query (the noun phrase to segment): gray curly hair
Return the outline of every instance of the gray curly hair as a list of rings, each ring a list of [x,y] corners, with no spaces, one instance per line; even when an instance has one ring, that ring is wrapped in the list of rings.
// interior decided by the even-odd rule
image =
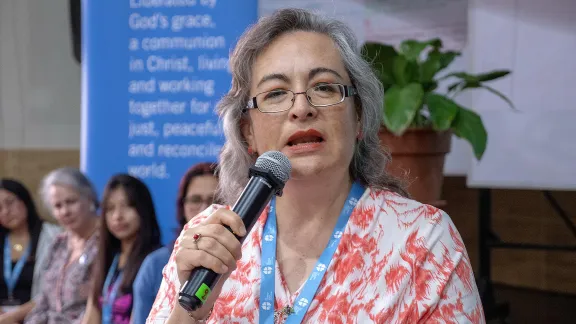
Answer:
[[[401,182],[387,173],[384,168],[390,160],[390,155],[382,149],[378,135],[381,123],[381,115],[384,93],[383,88],[370,66],[361,56],[354,33],[350,28],[341,22],[315,14],[302,9],[280,9],[270,16],[262,18],[242,35],[230,57],[230,65],[232,76],[232,87],[218,104],[217,109],[223,121],[223,127],[226,140],[220,155],[219,173],[220,177],[218,192],[220,197],[225,203],[233,204],[248,181],[248,169],[255,162],[254,157],[248,154],[248,145],[241,132],[241,121],[245,117],[243,110],[248,102],[252,67],[259,54],[278,37],[286,33],[297,31],[315,32],[329,36],[333,40],[341,55],[350,78],[358,93],[355,99],[355,104],[360,114],[362,137],[357,143],[349,170],[352,178],[372,188],[390,190],[404,196],[408,196]]]
[[[45,208],[52,210],[49,197],[49,191],[52,186],[57,185],[62,185],[70,187],[88,200],[92,204],[94,212],[99,208],[98,196],[92,183],[79,169],[71,167],[62,167],[52,171],[43,178],[39,190],[40,195]]]

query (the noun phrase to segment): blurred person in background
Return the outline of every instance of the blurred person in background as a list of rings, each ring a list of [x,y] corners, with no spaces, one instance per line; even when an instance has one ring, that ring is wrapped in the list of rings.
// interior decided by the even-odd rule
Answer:
[[[102,203],[102,221],[99,251],[90,298],[87,304],[87,309],[83,323],[90,324],[128,324],[130,321],[133,303],[133,283],[143,261],[147,255],[161,246],[160,231],[151,194],[146,185],[137,178],[124,174],[119,174],[112,177],[107,184],[104,193]]]
[[[65,167],[50,172],[41,182],[40,193],[45,205],[64,230],[57,237],[49,248],[49,254],[42,266],[41,273],[41,279],[44,283],[38,295],[34,297],[35,306],[25,319],[25,324],[79,323],[85,311],[85,307],[88,297],[92,265],[96,255],[98,243],[98,227],[99,221],[97,216],[98,202],[97,195],[93,185],[82,172],[75,168]]]
[[[39,291],[43,283],[40,270],[43,263],[50,252],[49,248],[56,236],[62,230],[57,226],[41,220],[31,195],[27,188],[17,180],[2,178],[0,182],[0,239],[2,259],[3,279],[0,283],[0,304],[1,310],[0,323],[6,323],[21,322],[35,305],[31,300]]]
[[[214,202],[214,198],[218,184],[218,180],[216,172],[217,164],[208,162],[201,162],[189,168],[180,181],[176,203],[177,209],[178,233],[182,230],[183,226],[195,216]],[[162,271],[168,260],[172,251],[171,245],[159,249],[150,254],[144,261],[134,283],[134,307],[132,321],[133,324],[144,324],[151,309],[162,280]]]

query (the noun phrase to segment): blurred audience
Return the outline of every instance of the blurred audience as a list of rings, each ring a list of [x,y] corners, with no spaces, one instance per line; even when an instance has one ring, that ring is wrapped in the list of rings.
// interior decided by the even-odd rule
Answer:
[[[148,254],[160,247],[160,231],[151,194],[145,184],[132,176],[121,174],[113,177],[109,180],[104,192],[102,204],[103,225],[101,229],[101,237],[92,290],[85,317],[83,322],[92,324],[129,324],[131,316],[133,300],[132,291],[133,283],[143,261]]]
[[[76,168],[61,168],[51,172],[43,179],[40,190],[43,201],[54,217],[63,228],[64,232],[58,235],[49,249],[46,259],[41,268],[41,274],[43,283],[41,291],[34,297],[34,307],[23,323],[30,324],[65,323],[75,324],[80,322],[84,314],[90,288],[90,279],[92,275],[92,265],[97,253],[99,237],[97,229],[99,222],[96,212],[98,207],[97,195],[91,182]]]
[[[218,181],[216,173],[217,164],[204,162],[196,164],[189,169],[182,178],[179,187],[177,199],[177,219],[179,227],[178,234],[185,224],[195,216],[213,203]],[[168,260],[172,251],[172,246],[161,248],[149,255],[144,261],[133,285],[134,291],[134,308],[132,322],[134,324],[144,324],[147,318],[157,294],[162,280],[162,271]]]
[[[0,179],[0,239],[5,281],[0,282],[0,324],[30,323],[145,324],[162,280],[162,272],[171,254],[172,246],[161,247],[159,227],[151,194],[146,185],[138,179],[122,173],[109,179],[103,196],[101,221],[97,216],[98,198],[91,181],[77,169],[67,167],[52,171],[42,180],[40,191],[43,202],[60,226],[43,221],[39,215],[30,193],[21,182],[11,179]],[[177,233],[195,216],[214,202],[218,179],[216,172],[217,164],[205,162],[192,166],[181,179],[177,199]]]
[[[17,180],[2,178],[0,182],[0,243],[2,247],[0,251],[2,255],[4,280],[0,282],[0,304],[1,310],[0,323],[8,323],[21,322],[34,306],[34,302],[29,301],[40,291],[43,281],[40,277],[40,270],[42,264],[50,252],[49,248],[60,230],[58,226],[43,221],[40,217],[31,195],[27,188]]]

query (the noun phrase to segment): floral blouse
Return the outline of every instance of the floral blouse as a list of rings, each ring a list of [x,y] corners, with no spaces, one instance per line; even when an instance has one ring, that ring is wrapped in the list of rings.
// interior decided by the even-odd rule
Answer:
[[[27,315],[24,324],[68,324],[81,323],[86,307],[87,300],[90,292],[91,282],[92,266],[97,254],[99,235],[97,231],[86,241],[84,251],[80,258],[67,266],[70,252],[68,246],[68,233],[62,233],[56,238],[51,249],[52,253],[46,258],[43,271],[44,275],[42,279],[46,283],[39,294],[35,298],[36,307]]]
[[[463,242],[452,221],[446,213],[434,207],[413,201],[388,191],[366,189],[350,218],[333,258],[302,322],[305,323],[485,323],[482,307],[469,259]],[[260,289],[261,239],[268,212],[268,207],[261,216],[243,244],[242,259],[238,262],[237,267],[226,282],[207,323],[259,323]],[[177,296],[180,286],[173,254],[163,272],[164,279],[147,322],[151,324],[164,323],[177,303]],[[294,304],[299,292],[291,294],[276,263],[275,308],[279,309]],[[195,226],[220,206],[212,206],[191,221],[186,227]]]

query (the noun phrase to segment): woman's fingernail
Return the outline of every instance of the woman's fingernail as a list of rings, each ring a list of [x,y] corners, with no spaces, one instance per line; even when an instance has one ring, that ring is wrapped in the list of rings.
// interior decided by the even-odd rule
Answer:
[[[246,231],[245,227],[243,225],[239,230],[239,235],[241,236],[245,236],[247,234]]]
[[[226,273],[228,271],[228,267],[226,265],[222,265],[221,270],[222,273]]]

